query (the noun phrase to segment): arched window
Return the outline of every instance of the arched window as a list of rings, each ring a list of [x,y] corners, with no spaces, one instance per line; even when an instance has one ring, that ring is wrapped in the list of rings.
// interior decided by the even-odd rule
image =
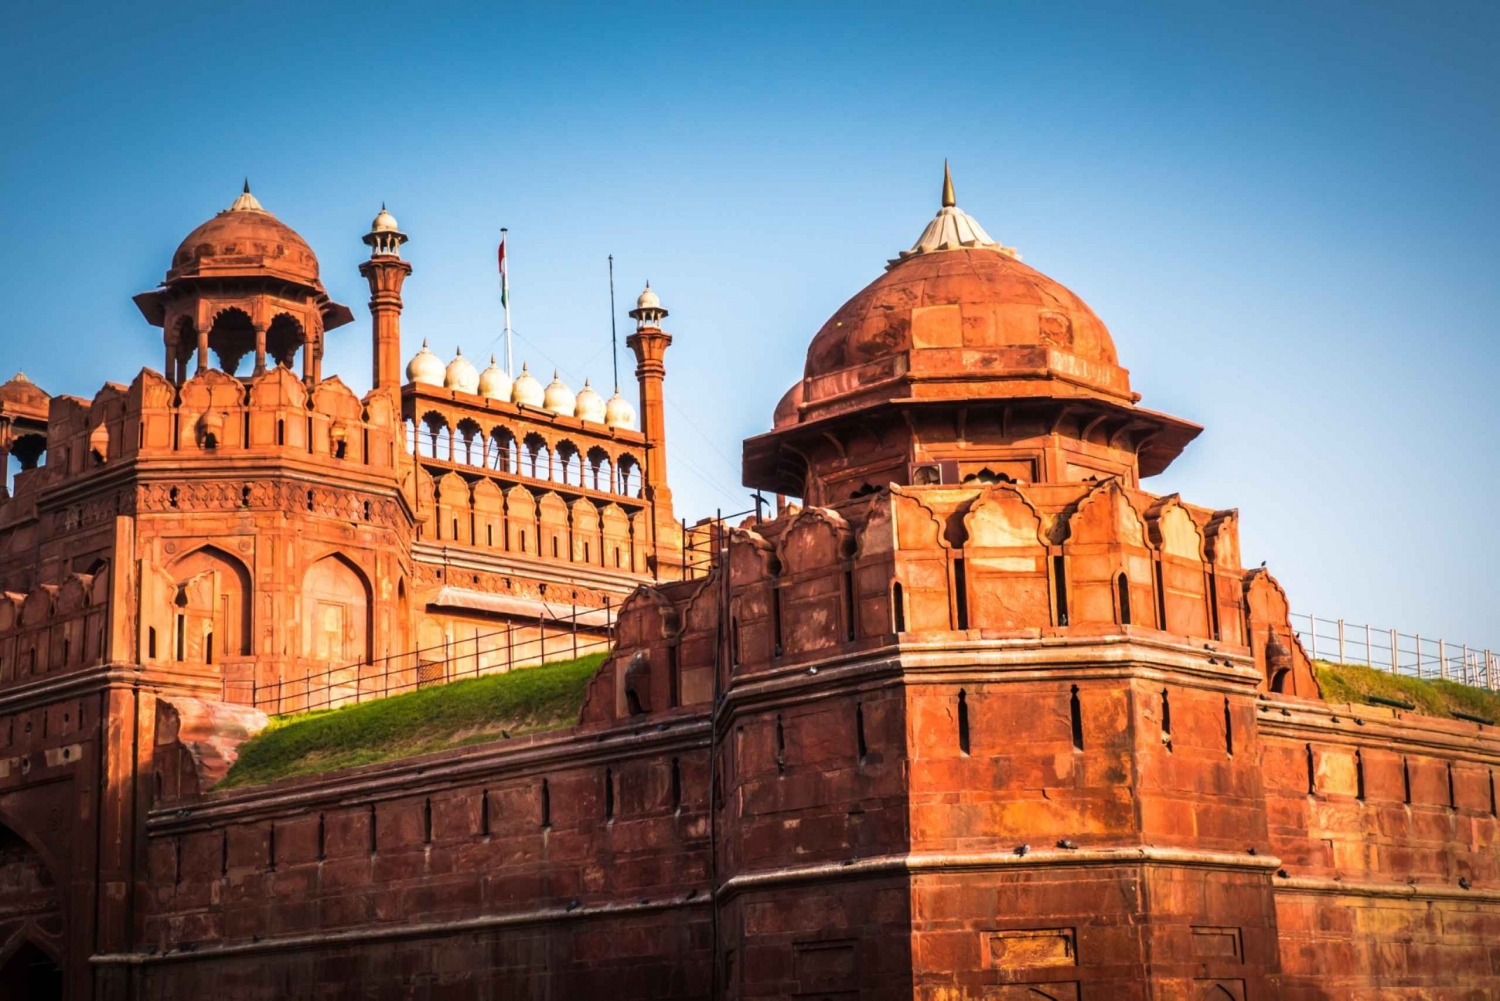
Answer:
[[[613,467],[609,456],[603,449],[596,446],[589,451],[588,458],[590,481],[587,485],[597,492],[614,492],[613,475]]]
[[[455,459],[465,464],[473,466],[483,466],[485,440],[482,430],[476,421],[469,418],[465,418],[458,423],[456,429],[455,448],[457,453]]]
[[[519,464],[517,460],[517,442],[511,431],[503,427],[495,427],[490,434],[489,460],[485,465],[499,472],[514,473],[519,472]]]
[[[1129,582],[1126,574],[1122,572],[1117,575],[1116,584],[1120,618],[1121,624],[1128,625],[1132,623]]]
[[[619,493],[626,496],[635,496],[639,486],[638,465],[632,456],[622,455],[618,461],[617,472]]]

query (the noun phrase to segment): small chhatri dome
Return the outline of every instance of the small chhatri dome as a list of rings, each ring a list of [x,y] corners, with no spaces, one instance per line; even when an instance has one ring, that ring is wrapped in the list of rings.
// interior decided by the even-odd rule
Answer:
[[[400,231],[395,218],[382,202],[381,211],[372,219],[371,230],[361,240],[371,247],[371,257],[386,255],[400,256],[400,246],[409,240],[407,235]]]
[[[451,362],[447,366],[444,379],[445,388],[473,394],[478,390],[479,373],[472,364],[462,356],[461,347]]]
[[[553,412],[567,416],[573,416],[576,408],[576,397],[569,387],[560,380],[557,370],[554,370],[554,377],[545,390],[543,404],[545,408]]]
[[[406,368],[408,382],[439,386],[444,383],[445,369],[439,357],[429,350],[427,342],[424,338],[420,351],[411,358]]]
[[[947,250],[976,249],[994,250],[1019,260],[1020,256],[1015,248],[1005,247],[994,241],[977,221],[957,207],[950,171],[945,159],[942,206],[936,216],[929,223],[913,247],[900,253],[897,259],[890,262],[889,268],[910,257]]]
[[[545,393],[540,383],[529,372],[526,364],[523,360],[522,372],[514,379],[511,398],[512,402],[537,407],[543,406]]]
[[[574,416],[582,420],[598,423],[606,423],[606,405],[604,399],[594,390],[586,378],[584,387],[577,393]]]
[[[659,327],[661,320],[668,316],[668,311],[662,307],[659,297],[651,288],[648,281],[645,288],[638,298],[636,308],[630,311],[628,315],[637,320],[638,328]]]
[[[395,218],[387,209],[383,202],[381,209],[372,222],[371,227],[372,232],[398,231],[399,227]]]
[[[612,396],[607,402],[605,409],[605,422],[608,426],[629,429],[633,429],[636,422],[636,414],[634,408],[621,394],[617,385]]]
[[[480,373],[478,380],[478,393],[485,397],[506,402],[510,402],[512,391],[512,381],[505,371],[496,364],[494,355],[492,355],[489,366]]]

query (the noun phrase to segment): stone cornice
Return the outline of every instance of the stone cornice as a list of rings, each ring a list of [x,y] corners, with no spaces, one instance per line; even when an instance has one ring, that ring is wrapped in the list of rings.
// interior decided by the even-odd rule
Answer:
[[[1346,880],[1293,877],[1276,879],[1274,885],[1277,893],[1297,893],[1391,899],[1418,900],[1450,900],[1469,901],[1482,904],[1500,902],[1500,890],[1463,889],[1462,887],[1428,883],[1382,883],[1350,882]]]
[[[968,638],[956,633],[941,633],[807,658],[737,677],[728,688],[721,725],[739,711],[801,694],[822,697],[830,688],[850,687],[881,679],[901,678],[902,683],[959,684],[983,681],[1032,681],[1058,678],[1123,679],[1137,678],[1159,684],[1169,680],[1180,685],[1186,675],[1199,688],[1231,694],[1259,684],[1261,679],[1248,655],[1205,650],[1164,637],[1132,635],[1011,639]]]
[[[1265,701],[1256,715],[1259,729],[1264,735],[1304,742],[1335,743],[1368,748],[1382,748],[1403,753],[1428,753],[1500,764],[1500,733],[1497,728],[1481,724],[1395,711],[1386,707],[1304,702]]]
[[[222,694],[222,680],[126,665],[105,665],[41,677],[33,681],[10,686],[0,692],[0,714],[20,712],[38,706],[94,694],[110,688],[147,689],[158,691],[173,691],[198,697],[220,698]]]
[[[716,896],[721,900],[744,892],[773,889],[788,885],[885,876],[1070,867],[1103,867],[1146,864],[1226,870],[1274,871],[1282,865],[1279,858],[1241,853],[1209,852],[1149,846],[1065,850],[1049,849],[1027,851],[1024,855],[1013,850],[1005,851],[954,853],[914,853],[758,870],[733,876],[721,885]]]

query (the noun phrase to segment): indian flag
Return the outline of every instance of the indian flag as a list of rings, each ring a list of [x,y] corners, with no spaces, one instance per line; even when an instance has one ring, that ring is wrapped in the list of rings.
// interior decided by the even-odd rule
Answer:
[[[508,307],[508,274],[506,248],[506,238],[502,229],[502,237],[498,250],[498,265],[501,283],[501,302],[503,307]]]

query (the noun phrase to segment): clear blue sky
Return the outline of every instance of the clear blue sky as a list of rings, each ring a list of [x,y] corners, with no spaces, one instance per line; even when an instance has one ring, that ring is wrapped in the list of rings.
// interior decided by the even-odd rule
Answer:
[[[1500,648],[1496,582],[1500,561],[1497,314],[1500,21],[1494,4],[1256,4],[1235,14],[1223,4],[614,5],[591,7],[258,4],[237,10],[204,4],[13,7],[0,48],[6,126],[0,150],[0,281],[8,304],[1,365],[24,369],[49,391],[84,394],[160,361],[160,333],[142,322],[129,297],[158,283],[180,237],[231,200],[245,174],[266,206],[311,241],[332,295],[365,316],[359,237],[384,199],[410,234],[405,353],[427,338],[439,353],[486,354],[500,327],[492,249],[499,225],[511,227],[517,358],[608,388],[607,253],[615,254],[622,311],[648,276],[672,313],[668,381],[672,475],[680,512],[690,517],[746,505],[738,480],[739,439],[767,428],[774,403],[800,373],[805,345],[826,317],[914,239],[935,209],[942,158],[952,158],[960,204],[1032,264],[1079,292],[1108,323],[1146,405],[1206,424],[1207,431],[1151,489],[1241,511],[1246,564],[1268,560],[1301,610]],[[325,367],[363,391],[369,379],[367,320],[334,333]]]

